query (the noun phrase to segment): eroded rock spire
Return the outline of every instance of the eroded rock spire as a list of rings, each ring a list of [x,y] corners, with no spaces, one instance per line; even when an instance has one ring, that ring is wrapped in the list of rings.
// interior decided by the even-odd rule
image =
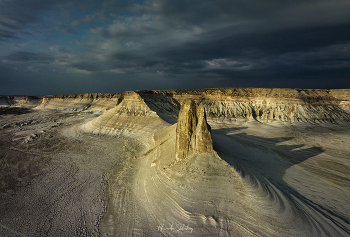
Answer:
[[[202,105],[198,106],[193,100],[185,100],[182,104],[181,108],[179,113],[177,126],[176,131],[176,139],[175,156],[177,161],[180,161],[191,155],[195,154],[204,153],[215,153],[213,149],[213,144],[210,131],[210,127],[206,120],[206,117],[204,108]]]

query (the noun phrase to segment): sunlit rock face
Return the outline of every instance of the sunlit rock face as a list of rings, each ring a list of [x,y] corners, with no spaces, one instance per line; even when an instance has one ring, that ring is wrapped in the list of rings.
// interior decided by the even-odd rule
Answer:
[[[273,88],[216,88],[214,89],[186,90],[168,91],[174,99],[180,102],[190,98],[203,105],[207,114],[209,123],[213,120],[223,120],[252,119],[260,122],[267,123],[275,121],[281,121],[291,123],[303,122],[306,123],[346,123],[350,121],[350,90],[345,90],[295,89]]]
[[[118,100],[116,106],[115,110],[116,108],[115,114],[133,116],[147,117],[148,116],[154,116],[158,117],[155,111],[153,111],[148,107],[144,101],[144,99],[142,99],[138,93],[131,91],[127,91],[123,93],[122,94]]]
[[[156,128],[164,126],[168,126],[168,124],[159,117],[155,111],[152,111],[138,93],[130,91],[128,91],[121,94],[114,108],[110,109],[100,116],[86,123],[81,126],[81,131],[96,134],[114,135],[123,136],[135,139],[143,143],[147,143],[149,146],[148,137],[153,133]]]
[[[213,144],[210,131],[210,127],[207,122],[205,112],[203,105],[199,106],[192,100],[185,100],[182,105],[179,113],[177,126],[176,131],[176,143],[175,156],[177,161],[180,161],[184,159],[188,156],[195,154],[206,153],[214,153],[213,148]]]

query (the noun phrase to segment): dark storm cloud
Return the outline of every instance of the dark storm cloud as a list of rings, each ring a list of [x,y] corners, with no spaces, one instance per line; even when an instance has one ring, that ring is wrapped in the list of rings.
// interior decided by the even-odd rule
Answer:
[[[350,17],[343,8],[350,9],[350,4],[346,1],[338,1],[331,3],[323,1],[270,1],[262,3],[258,1],[157,1],[146,1],[146,5],[139,5],[136,11],[147,14],[141,17],[131,17],[104,27],[96,28],[92,31],[107,39],[126,39],[140,44],[140,48],[123,48],[109,58],[112,66],[121,65],[125,68],[129,64],[131,68],[136,64],[142,67],[167,70],[172,73],[181,72],[192,69],[196,72],[200,72],[205,66],[207,60],[223,59],[241,61],[230,65],[232,69],[243,68],[236,65],[247,65],[252,61],[276,57],[293,52],[306,52],[333,45],[350,43]],[[193,35],[182,40],[180,36],[188,33]],[[316,13],[322,13],[327,10],[326,18]],[[197,27],[200,33],[193,33]]]
[[[53,56],[44,54],[33,53],[29,52],[24,52],[18,51],[12,53],[6,57],[6,60],[12,61],[23,62],[28,62],[47,63],[52,62],[56,59]]]
[[[38,15],[41,11],[46,10],[50,8],[50,1],[23,1],[15,0],[11,1],[0,1],[0,41],[5,39],[18,37],[18,33],[19,33],[29,24],[34,22],[38,20]]]
[[[59,25],[58,23],[56,28],[61,31],[65,33],[71,33],[73,34],[77,32],[75,30],[72,26],[65,24],[60,23]]]
[[[0,29],[0,40],[9,39],[18,39],[18,38],[12,31],[8,30],[4,30]]]
[[[17,42],[0,51],[0,73],[6,70],[9,79],[12,75],[25,75],[28,70],[33,74],[40,63],[44,78],[50,78],[53,72],[57,74],[58,69],[65,72],[65,77],[82,78],[88,75],[91,80],[106,80],[103,78],[127,78],[123,85],[133,86],[133,78],[138,81],[137,86],[153,87],[160,89],[157,85],[175,85],[181,82],[178,88],[197,85],[201,87],[242,86],[297,87],[314,87],[323,88],[350,87],[348,78],[350,65],[350,0],[288,0],[284,1],[276,0],[263,1],[253,0],[196,0],[190,1],[174,0],[106,0],[102,1],[88,0],[56,0],[0,1],[0,44],[6,42]],[[54,32],[50,37],[48,32]],[[24,40],[22,35],[28,35]],[[7,80],[3,75],[2,80]]]
[[[58,1],[54,0],[30,0],[26,1],[18,0],[11,0],[7,1],[0,1],[0,41],[11,38],[16,38],[23,33],[23,30],[27,27],[42,22],[44,17],[48,18],[52,17],[53,11],[59,11],[62,17],[71,18],[74,11],[94,11],[94,14],[99,15],[99,18],[92,17],[93,20],[102,20],[102,18],[111,18],[111,12],[117,13],[120,11],[126,11],[134,2],[122,0],[118,1],[108,0],[102,2],[91,0],[62,0]],[[69,25],[59,24],[58,29],[72,34],[75,31]],[[81,19],[75,19],[75,25],[82,23]],[[39,27],[36,29],[40,31],[40,27]],[[85,16],[81,18],[87,18]]]
[[[128,66],[131,68],[137,65],[146,69],[162,70],[171,73],[179,74],[190,71],[198,73],[214,71],[217,73],[220,69],[238,71],[259,68],[268,69],[272,69],[281,65],[292,65],[297,63],[301,63],[303,67],[312,65],[316,67],[321,66],[325,63],[333,61],[334,67],[339,66],[339,61],[347,62],[349,59],[349,50],[346,49],[350,38],[350,28],[348,24],[332,27],[328,26],[322,27],[313,27],[298,29],[288,29],[277,31],[267,31],[257,30],[237,33],[236,27],[229,27],[222,29],[210,31],[200,34],[200,37],[195,37],[182,43],[174,42],[167,43],[154,41],[154,44],[150,43],[144,48],[136,48],[132,49],[124,48],[112,54],[108,60],[112,67],[127,68]],[[209,64],[212,60],[216,61],[214,66]],[[142,39],[147,40],[146,36]]]
[[[89,72],[100,71],[102,70],[101,66],[94,64],[96,63],[90,62],[83,61],[79,62],[70,64],[70,66],[75,68],[81,70]]]
[[[172,48],[170,47],[159,53],[165,58],[170,58],[175,61],[202,60],[208,60],[218,58],[228,58],[232,57],[253,59],[276,56],[287,53],[296,52],[310,51],[333,45],[350,43],[350,23],[333,27],[315,27],[303,29],[292,29],[268,32],[262,31],[256,31],[247,33],[235,34],[235,27],[218,30],[204,34],[202,38]],[[231,34],[226,32],[232,32]]]
[[[272,20],[271,24],[277,24],[280,22],[286,24],[287,20],[291,24],[301,24],[306,25],[315,23],[312,19],[317,20],[318,24],[331,23],[344,21],[348,21],[350,17],[348,13],[349,7],[349,2],[345,0],[325,1],[327,0],[287,0],[283,1],[277,0],[270,0],[266,1],[252,0],[243,1],[239,0],[219,0],[215,1],[207,0],[195,0],[191,1],[181,0],[176,1],[168,0],[147,0],[145,5],[140,7],[140,11],[150,14],[161,16],[172,19],[176,21],[183,21],[190,24],[196,24],[201,25],[217,23],[219,24],[223,23],[228,24],[233,23],[233,21],[255,21],[259,22]],[[298,21],[299,18],[303,21]]]

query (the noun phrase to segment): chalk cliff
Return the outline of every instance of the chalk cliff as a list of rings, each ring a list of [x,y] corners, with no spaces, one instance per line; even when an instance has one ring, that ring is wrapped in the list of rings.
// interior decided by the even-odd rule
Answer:
[[[55,109],[67,111],[101,111],[110,109],[115,107],[115,105],[121,95],[120,93],[88,93],[84,94],[62,95],[50,95],[42,97],[41,104],[36,109]]]
[[[209,120],[223,119],[254,119],[262,122],[283,121],[288,122],[325,123],[341,123],[350,121],[350,90],[345,89],[339,90],[303,89],[264,88],[215,88],[213,89],[189,90],[181,90],[167,91],[168,95],[180,102],[188,98],[193,99],[204,106]]]
[[[206,116],[204,107],[202,105],[198,106],[193,100],[185,100],[182,104],[178,117],[178,121],[176,129],[176,141],[175,156],[177,161],[180,161],[191,155],[195,154],[206,153],[214,153],[213,148],[213,144],[210,131],[210,127],[206,120]]]
[[[209,123],[214,120],[223,120],[251,119],[266,123],[277,121],[281,121],[291,123],[297,122],[310,123],[346,123],[350,121],[350,89],[331,90],[311,89],[256,88],[214,88],[212,89],[180,90],[152,91],[136,91],[134,93],[139,95],[143,102],[163,120],[172,124],[176,123],[180,105],[185,99],[191,99],[204,106]],[[89,94],[63,95],[52,95],[40,97],[10,96],[0,96],[0,106],[5,107],[9,106],[14,107],[19,106],[40,109],[55,109],[67,111],[81,111],[102,112],[112,109],[117,105],[123,101],[123,95],[119,93],[91,93]]]
[[[148,137],[152,134],[157,127],[164,127],[169,124],[160,118],[155,111],[151,110],[138,93],[131,91],[126,91],[120,95],[118,100],[116,102],[115,106],[104,113],[100,116],[82,125],[81,130],[88,133],[99,134],[120,135],[133,138],[143,143],[143,141],[148,141]]]

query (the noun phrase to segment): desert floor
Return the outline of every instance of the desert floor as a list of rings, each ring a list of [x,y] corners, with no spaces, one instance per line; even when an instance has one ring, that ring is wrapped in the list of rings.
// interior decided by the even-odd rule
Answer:
[[[115,130],[95,128],[88,122],[99,117],[103,112],[28,109],[22,108],[0,108],[0,236],[350,236],[350,124],[316,124],[276,122],[266,123],[250,120],[209,119],[216,155],[205,154],[195,155],[181,162],[174,162],[175,131],[176,125],[161,121],[157,118],[123,118]],[[113,120],[104,117],[105,124]]]

